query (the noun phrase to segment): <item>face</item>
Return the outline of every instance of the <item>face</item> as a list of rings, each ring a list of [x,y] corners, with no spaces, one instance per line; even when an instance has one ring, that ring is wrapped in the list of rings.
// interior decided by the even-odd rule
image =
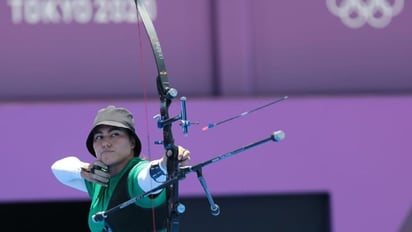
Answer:
[[[93,137],[93,145],[97,159],[100,160],[108,166],[112,166],[126,164],[134,155],[134,151],[135,143],[130,137],[126,129],[116,127],[108,126],[99,126],[95,131]]]

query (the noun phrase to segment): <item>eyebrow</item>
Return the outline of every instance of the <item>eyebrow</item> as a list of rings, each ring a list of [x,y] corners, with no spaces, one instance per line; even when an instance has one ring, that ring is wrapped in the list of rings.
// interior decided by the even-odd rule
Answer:
[[[119,127],[109,126],[107,127],[109,127],[108,132],[111,132],[115,130],[119,130],[125,132],[126,132],[125,129]],[[103,133],[101,129],[99,129],[103,127],[99,127],[97,128],[96,128],[93,134],[102,133]]]

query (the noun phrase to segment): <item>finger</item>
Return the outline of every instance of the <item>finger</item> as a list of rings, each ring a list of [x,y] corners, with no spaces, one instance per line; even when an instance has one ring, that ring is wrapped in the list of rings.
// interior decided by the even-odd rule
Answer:
[[[101,176],[96,174],[93,174],[93,178],[94,178],[96,182],[103,184],[107,184],[109,182],[109,178],[105,176]]]
[[[97,162],[93,163],[91,170],[92,173],[94,173],[98,170],[103,172],[107,172],[105,173],[109,172],[109,167],[103,163],[99,161],[95,161]]]
[[[88,170],[84,168],[81,169],[85,172],[84,176],[85,174],[84,178],[92,182],[103,185],[103,186],[107,187],[108,185],[107,183],[109,182],[110,176],[109,174],[98,170],[95,171],[95,173],[92,173],[91,170]]]
[[[186,157],[183,159],[179,161],[179,166],[187,166],[191,158],[189,156],[187,157]]]
[[[182,154],[188,151],[188,150],[181,146],[178,146],[178,154]]]
[[[187,153],[179,154],[178,157],[179,162],[182,162],[188,159],[190,156],[189,157],[190,152],[185,152]]]
[[[178,160],[183,160],[190,155],[190,151],[180,146],[179,147],[178,156]]]
[[[103,167],[107,167],[107,165],[103,162],[101,160],[97,160],[93,162],[93,165],[97,165]]]
[[[179,166],[187,166],[189,164],[190,158],[186,159],[182,161],[179,161]]]
[[[102,178],[110,179],[108,178],[110,178],[110,174],[108,172],[96,169],[93,174]]]

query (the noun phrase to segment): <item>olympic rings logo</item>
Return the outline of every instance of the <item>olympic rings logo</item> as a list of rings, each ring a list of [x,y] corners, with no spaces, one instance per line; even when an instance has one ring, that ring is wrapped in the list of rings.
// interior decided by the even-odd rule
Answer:
[[[404,0],[326,0],[327,7],[331,13],[340,18],[343,23],[347,26],[351,28],[360,28],[366,23],[373,27],[378,28],[383,28],[387,26],[391,22],[392,18],[401,12],[404,6]]]

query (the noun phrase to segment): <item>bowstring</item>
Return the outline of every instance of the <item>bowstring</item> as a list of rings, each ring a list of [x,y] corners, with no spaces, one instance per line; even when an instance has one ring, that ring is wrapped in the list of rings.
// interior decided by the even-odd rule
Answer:
[[[140,75],[141,81],[143,84],[143,95],[145,122],[146,131],[147,153],[148,160],[151,161],[152,159],[150,130],[149,123],[148,97],[147,90],[147,83],[146,72],[144,62],[144,54],[142,34],[142,30],[140,17],[139,12],[136,7],[137,20],[138,42],[140,66]],[[153,232],[156,232],[156,218],[154,206],[154,201],[153,198],[151,202],[152,206],[151,208],[152,216],[152,220]]]

